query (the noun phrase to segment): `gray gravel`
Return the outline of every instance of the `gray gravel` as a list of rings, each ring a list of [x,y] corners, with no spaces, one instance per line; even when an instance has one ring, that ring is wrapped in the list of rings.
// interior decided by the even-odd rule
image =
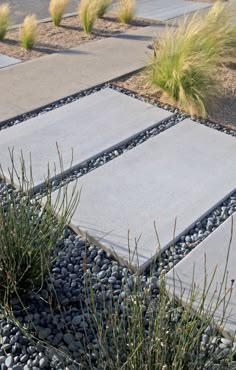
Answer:
[[[41,291],[33,291],[25,300],[26,310],[22,310],[20,302],[15,297],[12,301],[14,315],[22,327],[27,327],[38,339],[34,340],[24,335],[24,331],[3,316],[0,320],[0,370],[13,369],[17,370],[40,369],[80,369],[80,362],[87,357],[88,351],[92,351],[94,355],[91,369],[96,369],[96,354],[98,354],[98,343],[94,334],[93,322],[89,309],[89,303],[84,286],[90,280],[98,313],[105,316],[104,305],[113,302],[118,302],[122,312],[124,300],[131,295],[136,285],[136,277],[125,267],[121,266],[109,255],[102,250],[93,245],[87,245],[81,237],[74,235],[70,229],[66,229],[62,238],[55,247],[55,262],[50,275]],[[161,273],[165,273],[185,256],[232,214],[236,211],[236,192],[204,218],[198,222],[170,248],[164,252],[154,265],[141,276],[142,288],[148,289],[154,300],[158,295],[158,281]],[[142,134],[124,147],[117,148],[111,153],[105,153],[93,163],[88,163],[82,172],[70,174],[65,181],[70,181],[101,165],[162,131],[171,127],[187,116],[176,111],[176,116],[157,127]],[[213,368],[211,363],[206,369],[227,369],[223,363],[224,358],[231,349],[232,343],[226,339],[221,337],[209,326],[202,337],[201,347],[204,352],[208,346],[213,346],[217,359]],[[8,195],[16,190],[0,180],[0,201],[4,207]],[[236,132],[202,120],[202,123],[232,136],[236,136]],[[49,109],[55,109],[57,104],[63,104],[67,103],[85,95],[65,99],[41,111],[41,115]],[[30,117],[26,115],[6,125],[17,124]],[[236,364],[232,362],[230,369],[236,369]],[[48,348],[43,345],[43,340],[47,340]],[[60,352],[54,351],[53,347],[60,348]],[[54,190],[61,184],[53,184]],[[93,89],[86,93],[94,93]]]

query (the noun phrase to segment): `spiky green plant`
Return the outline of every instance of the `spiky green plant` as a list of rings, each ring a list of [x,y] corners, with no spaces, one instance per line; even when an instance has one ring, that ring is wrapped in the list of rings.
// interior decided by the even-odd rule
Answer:
[[[36,42],[37,30],[37,20],[35,15],[30,15],[25,17],[22,27],[20,31],[21,46],[26,49],[29,50],[31,50],[34,46]]]
[[[117,13],[118,20],[122,23],[127,24],[131,23],[133,20],[135,15],[136,1],[137,0],[119,0],[118,6]]]
[[[68,197],[66,187],[55,196],[52,202],[52,190],[47,180],[48,185],[45,186],[43,204],[36,200],[31,189],[33,182],[32,177],[28,181],[24,161],[21,157],[21,171],[19,175],[16,171],[14,164],[14,159],[11,155],[12,163],[12,169],[10,172],[10,187],[9,191],[0,201],[0,304],[6,303],[14,295],[21,297],[33,289],[42,287],[45,277],[48,273],[53,261],[53,250],[57,241],[61,236],[65,225],[69,223],[74,210],[78,203],[78,194],[74,190],[72,196]],[[19,187],[18,191],[14,190],[16,178],[18,179]],[[32,168],[30,168],[30,174],[32,174]]]
[[[1,41],[5,38],[8,28],[9,24],[9,20],[10,8],[8,4],[6,3],[4,3],[0,5],[0,41]]]
[[[88,35],[90,35],[92,31],[95,22],[97,18],[98,10],[98,5],[96,1],[97,0],[81,0],[79,6],[78,12],[79,12],[80,19],[84,32]]]
[[[167,29],[163,37],[155,43],[155,56],[152,62],[150,70],[150,81],[163,92],[163,98],[171,103],[177,104],[181,108],[193,115],[207,116],[207,108],[212,102],[218,91],[219,85],[215,74],[217,65],[220,61],[222,56],[235,52],[236,40],[236,29],[230,25],[225,6],[223,3],[216,3],[205,17],[194,16],[190,21],[186,20],[179,24],[178,28]]]
[[[112,0],[97,0],[97,17],[99,18],[101,18],[105,15],[112,3]]]
[[[61,22],[62,17],[69,2],[69,0],[51,0],[49,6],[49,12],[51,16],[53,24],[56,26],[59,26]]]

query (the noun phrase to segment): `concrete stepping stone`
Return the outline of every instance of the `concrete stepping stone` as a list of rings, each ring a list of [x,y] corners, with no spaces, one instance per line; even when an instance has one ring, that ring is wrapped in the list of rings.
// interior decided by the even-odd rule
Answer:
[[[9,178],[9,171],[12,167],[11,159],[9,153],[9,149],[14,151],[15,166],[19,174],[21,169],[21,163],[20,159],[22,150],[27,172],[30,167],[30,153],[32,162],[34,183],[35,188],[42,184],[47,176],[47,165],[49,164],[51,171],[51,178],[60,173],[60,167],[57,144],[63,160],[64,173],[71,169],[72,151],[73,149],[73,166],[76,167],[80,164],[108,150],[134,136],[144,130],[173,115],[169,112],[118,92],[109,88],[107,88],[78,100],[74,102],[4,130],[0,131],[0,143],[1,153],[0,162],[6,178]],[[17,179],[15,178],[16,185],[18,185]]]
[[[236,329],[236,291],[235,287],[236,281],[236,271],[235,267],[236,255],[236,212],[232,217],[228,218],[223,224],[212,233],[166,275],[166,281],[171,293],[178,298],[182,298],[184,303],[188,301],[188,295],[191,291],[193,282],[200,295],[204,290],[204,280],[206,276],[206,286],[209,286],[211,278],[215,275],[204,305],[205,312],[209,311],[209,304],[212,303],[212,308],[216,308],[218,295],[220,298],[219,302],[225,297],[225,301],[221,302],[214,315],[215,323],[219,325],[222,319],[224,310],[224,304],[229,301],[225,314],[227,319],[223,332],[224,335],[232,339],[235,337]],[[229,294],[225,296],[225,289],[232,289],[230,301]],[[224,277],[224,271],[227,264],[227,281]],[[219,296],[220,288],[223,281],[223,291]],[[226,263],[228,251],[229,252],[228,263]],[[197,310],[197,300],[194,306]],[[232,240],[230,246],[230,240],[232,234]],[[232,281],[235,281],[232,286]],[[193,277],[194,270],[194,279]]]
[[[72,219],[71,226],[77,232],[86,236],[97,245],[111,252],[121,263],[126,264],[130,263],[132,269],[142,271],[150,264],[152,257],[172,243],[175,221],[177,219],[175,235],[177,237],[191,227],[193,223],[211,210],[235,189],[236,179],[236,143],[235,138],[187,119],[127,152],[99,168],[78,179],[77,188],[82,190],[79,206]],[[67,188],[69,196],[72,192],[75,185],[72,181]],[[138,257],[130,261],[137,245]],[[154,225],[155,221],[160,244],[157,240]],[[128,231],[129,233],[129,249],[128,246]],[[56,191],[54,197],[59,196]],[[135,242],[139,239],[138,246]]]
[[[21,62],[21,60],[11,57],[7,56],[3,54],[0,54],[0,69],[11,65],[17,64]]]
[[[211,4],[207,3],[179,0],[137,0],[137,7],[136,16],[142,18],[164,21],[200,10],[205,9],[211,6]]]

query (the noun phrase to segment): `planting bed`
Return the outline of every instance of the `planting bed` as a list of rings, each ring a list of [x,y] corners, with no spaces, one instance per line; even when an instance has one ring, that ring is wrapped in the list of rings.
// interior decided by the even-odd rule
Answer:
[[[31,51],[27,51],[21,48],[19,40],[19,29],[12,30],[7,33],[6,39],[2,42],[0,42],[0,52],[11,57],[17,58],[23,61],[31,60],[42,56],[69,49],[90,41],[108,37],[144,26],[149,24],[148,21],[139,21],[135,22],[131,25],[123,25],[116,21],[116,19],[111,17],[97,20],[96,22],[91,36],[89,37],[85,35],[81,26],[80,20],[78,16],[71,16],[73,17],[64,18],[61,23],[61,27],[54,27],[52,23],[53,22],[41,23],[38,26],[37,42],[35,47]]]
[[[91,303],[88,296],[85,297],[85,291],[84,287],[85,281],[92,281],[92,289],[97,305],[97,315],[104,314],[111,302],[119,302],[121,309],[125,301],[134,292],[136,278],[126,267],[122,267],[110,256],[102,250],[91,244],[87,244],[82,238],[75,236],[70,229],[66,229],[62,238],[55,247],[54,252],[56,260],[51,271],[51,276],[46,280],[43,290],[33,292],[23,301],[26,308],[22,310],[21,304],[17,298],[12,299],[13,313],[20,324],[20,328],[3,315],[0,321],[0,333],[1,337],[0,358],[1,369],[7,369],[24,370],[41,368],[47,370],[52,369],[97,369],[97,360],[99,356],[98,338],[94,332],[93,321],[89,308]],[[201,345],[203,358],[208,344],[212,342],[210,347],[213,354],[209,369],[214,365],[214,369],[232,369],[232,365],[225,364],[224,359],[232,346],[231,342],[226,340],[209,326],[203,334]],[[158,280],[156,274],[141,277],[142,287],[150,290],[150,294],[153,302],[158,296]],[[0,201],[5,203],[6,195],[13,190],[0,181]],[[144,310],[144,319],[148,320],[147,306]],[[30,340],[29,333],[35,337]]]
[[[219,65],[216,75],[222,85],[222,89],[216,98],[213,106],[209,110],[209,119],[215,122],[229,127],[235,129],[236,125],[236,61],[235,57],[228,57],[220,67]],[[147,99],[159,102],[161,101],[164,106],[166,102],[161,97],[161,91],[148,83],[147,77],[145,71],[142,71],[116,81],[115,86],[130,90],[130,91]]]

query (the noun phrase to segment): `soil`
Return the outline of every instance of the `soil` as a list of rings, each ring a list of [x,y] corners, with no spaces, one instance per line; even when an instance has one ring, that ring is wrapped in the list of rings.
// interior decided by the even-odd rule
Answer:
[[[219,81],[222,85],[221,94],[215,98],[215,104],[209,110],[209,119],[213,121],[224,125],[231,128],[236,129],[236,58],[232,57],[225,61],[218,69],[217,74]],[[161,97],[161,91],[154,87],[149,84],[145,71],[141,71],[130,76],[126,78],[121,79],[115,83],[116,85],[126,89],[130,90],[139,95],[151,100],[160,102],[161,104],[165,104],[165,102]]]
[[[36,58],[78,46],[83,43],[108,37],[131,30],[148,25],[149,23],[145,21],[136,21],[130,25],[125,25],[121,24],[113,17],[98,19],[95,24],[92,35],[88,37],[84,33],[78,16],[71,16],[63,19],[60,27],[53,26],[52,22],[43,23],[39,23],[38,27],[37,40],[36,46],[30,51],[21,48],[19,40],[19,29],[9,31],[4,41],[0,43],[0,53],[16,58],[20,59],[23,61],[31,60]]]

